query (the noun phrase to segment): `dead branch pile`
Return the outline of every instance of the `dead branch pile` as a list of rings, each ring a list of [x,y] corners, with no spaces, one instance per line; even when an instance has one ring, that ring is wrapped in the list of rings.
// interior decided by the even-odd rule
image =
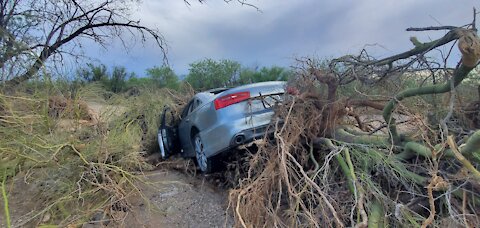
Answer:
[[[478,193],[480,189],[480,131],[456,123],[453,117],[457,115],[455,90],[476,65],[480,56],[480,41],[473,23],[466,28],[448,27],[449,32],[443,38],[427,43],[420,43],[415,37],[414,49],[398,55],[380,60],[376,60],[364,51],[358,56],[347,56],[330,61],[327,68],[310,59],[302,59],[297,70],[297,79],[289,84],[296,87],[294,94],[278,107],[277,116],[282,120],[275,123],[275,142],[262,145],[250,161],[247,177],[241,180],[238,187],[230,192],[229,198],[237,226],[248,227],[342,227],[346,226],[371,227],[396,226],[470,226],[480,223],[480,197]],[[424,55],[435,48],[457,40],[463,61],[454,69],[430,67],[436,65]],[[401,78],[414,74],[426,83],[401,88],[388,82],[389,77]],[[366,127],[364,115],[377,115],[381,120],[378,125]],[[447,94],[449,102],[441,108],[438,102],[440,94]],[[395,87],[400,91],[393,96],[389,87]],[[411,123],[405,132],[401,127],[402,123]],[[420,75],[425,69],[430,69],[427,77]],[[377,97],[391,97],[386,103]],[[428,113],[435,113],[433,122],[429,117]]]

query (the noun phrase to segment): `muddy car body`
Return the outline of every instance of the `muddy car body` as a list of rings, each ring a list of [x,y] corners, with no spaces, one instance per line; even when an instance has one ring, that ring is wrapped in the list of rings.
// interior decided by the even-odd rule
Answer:
[[[246,85],[229,89],[225,88],[210,90],[196,94],[185,107],[182,112],[180,122],[176,128],[177,133],[182,156],[187,157],[195,157],[200,168],[204,172],[208,172],[212,171],[213,163],[213,157],[221,153],[261,138],[264,136],[272,120],[273,112],[272,107],[281,101],[284,93],[286,82],[265,82]],[[161,141],[160,133],[159,135],[159,141]]]

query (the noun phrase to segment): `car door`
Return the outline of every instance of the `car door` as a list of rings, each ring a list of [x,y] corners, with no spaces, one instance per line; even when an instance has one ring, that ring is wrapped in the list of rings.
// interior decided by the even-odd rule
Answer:
[[[195,108],[195,100],[197,99],[192,99],[187,105],[182,112],[181,118],[182,118],[178,128],[180,141],[181,143],[182,151],[181,151],[183,156],[192,156],[193,152],[193,148],[191,144],[191,138],[190,133],[192,126],[191,115],[190,115]]]

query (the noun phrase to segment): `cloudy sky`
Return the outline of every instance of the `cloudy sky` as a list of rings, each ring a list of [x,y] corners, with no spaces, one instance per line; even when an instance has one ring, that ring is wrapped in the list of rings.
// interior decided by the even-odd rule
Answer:
[[[191,0],[191,6],[186,5],[183,0],[143,0],[132,16],[143,24],[158,29],[165,37],[168,47],[168,62],[179,75],[187,74],[190,63],[206,58],[235,60],[247,67],[279,65],[287,67],[293,65],[295,57],[314,56],[321,58],[335,57],[358,52],[367,45],[369,50],[377,57],[391,55],[411,48],[409,36],[417,36],[421,42],[439,38],[443,33],[421,32],[412,33],[404,30],[409,27],[448,25],[460,26],[471,22],[473,6],[479,8],[480,2],[473,0],[301,0],[250,0],[260,11],[234,2],[226,3],[221,0],[208,0],[203,4]],[[87,47],[86,54],[109,66],[123,66],[141,76],[145,74],[145,69],[162,64],[161,50],[150,41],[146,43],[133,45],[127,52],[115,41],[107,50],[92,45]]]

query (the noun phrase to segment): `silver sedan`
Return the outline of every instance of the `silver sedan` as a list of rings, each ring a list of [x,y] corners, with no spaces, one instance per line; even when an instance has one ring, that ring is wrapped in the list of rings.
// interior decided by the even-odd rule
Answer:
[[[274,82],[268,82],[256,83],[228,89],[229,88],[214,89],[196,94],[185,107],[181,115],[181,120],[177,127],[166,129],[161,127],[159,131],[159,141],[161,152],[164,157],[172,148],[171,142],[178,139],[180,152],[184,157],[195,157],[198,165],[201,171],[206,173],[211,172],[214,167],[214,157],[221,153],[261,138],[268,132],[268,127],[272,120],[273,112],[272,107],[281,101],[285,92],[286,82],[276,81]],[[175,132],[174,136],[168,136],[168,132]],[[164,124],[166,111],[162,118]]]

